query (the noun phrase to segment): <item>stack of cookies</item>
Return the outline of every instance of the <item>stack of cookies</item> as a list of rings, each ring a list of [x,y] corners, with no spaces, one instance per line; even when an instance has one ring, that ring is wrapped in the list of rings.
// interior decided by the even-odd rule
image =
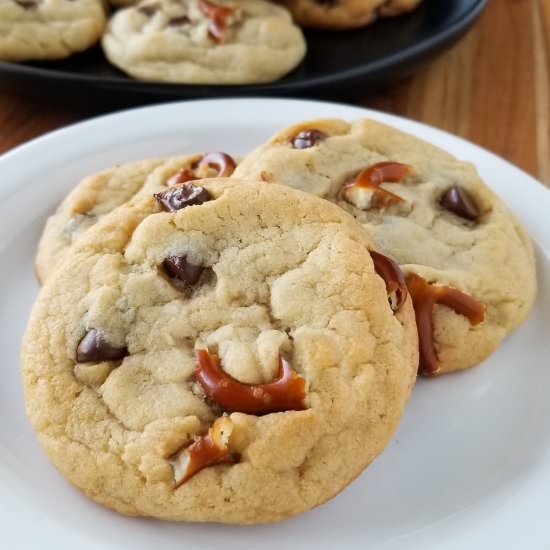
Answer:
[[[276,521],[305,511],[336,495],[368,466],[388,443],[402,415],[418,372],[432,376],[477,365],[528,315],[536,290],[533,249],[527,235],[503,204],[478,177],[474,168],[419,140],[371,121],[315,120],[288,127],[240,161],[225,153],[210,153],[139,162],[116,167],[87,178],[74,189],[48,221],[38,249],[37,272],[43,286],[32,313],[23,344],[22,360],[27,412],[48,457],[72,484],[96,501],[123,513],[171,520],[252,523]]]
[[[111,0],[112,7],[107,8],[103,0],[0,0],[0,60],[17,61],[59,59],[92,47],[100,39],[106,57],[115,66],[136,79],[192,84],[239,84],[268,82],[281,78],[300,64],[306,53],[306,41],[298,24],[323,28],[344,29],[368,24],[379,16],[397,15],[412,10],[421,0],[344,0],[327,2],[316,0],[284,0],[279,4],[263,0]],[[121,6],[118,10],[108,19],[109,11]]]

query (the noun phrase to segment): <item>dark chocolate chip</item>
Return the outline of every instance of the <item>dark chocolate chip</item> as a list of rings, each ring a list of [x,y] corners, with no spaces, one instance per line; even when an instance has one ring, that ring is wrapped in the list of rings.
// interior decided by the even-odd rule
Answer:
[[[126,347],[121,347],[115,346],[107,342],[96,329],[90,329],[82,339],[78,345],[76,352],[76,357],[78,362],[92,362],[118,360],[123,358],[128,355],[128,351]]]
[[[176,17],[174,17],[169,20],[168,21],[166,25],[169,27],[174,27],[186,25],[190,23],[190,20],[188,16],[184,15]]]
[[[312,147],[321,141],[329,137],[324,133],[318,130],[313,129],[309,129],[303,131],[299,133],[292,139],[291,143],[295,149],[303,149]]]
[[[150,4],[141,6],[137,8],[139,12],[149,17],[150,17],[160,9],[160,5],[156,3],[152,4]]]
[[[36,10],[38,6],[36,2],[32,0],[14,0],[16,4],[17,4],[21,7],[26,10]]]
[[[440,201],[441,206],[451,212],[463,218],[474,221],[478,219],[480,215],[479,209],[470,194],[464,189],[456,185],[454,185],[441,196]]]
[[[164,210],[168,212],[172,212],[194,205],[199,205],[212,199],[205,188],[189,183],[170,188],[166,191],[154,194],[154,196]]]
[[[187,261],[186,256],[169,256],[163,261],[163,266],[167,274],[172,278],[182,282],[188,285],[193,285],[198,282],[201,275],[204,270],[204,266],[195,265]]]

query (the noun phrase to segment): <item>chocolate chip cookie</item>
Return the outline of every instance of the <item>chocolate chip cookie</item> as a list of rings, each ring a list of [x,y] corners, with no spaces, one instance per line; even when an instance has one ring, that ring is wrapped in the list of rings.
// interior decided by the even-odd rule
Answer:
[[[102,41],[104,51],[109,61],[137,79],[196,84],[239,84],[272,81],[283,76],[299,64],[305,55],[306,47],[302,32],[293,22],[289,12],[283,7],[261,0],[144,0],[137,5],[120,10],[111,18]]]
[[[65,58],[75,52],[81,51],[93,45],[100,37],[104,29],[106,19],[104,6],[101,0],[0,0],[0,60],[17,61]]]
[[[334,496],[361,472],[386,445],[398,422],[416,374],[417,344],[413,309],[400,275],[389,260],[373,251],[367,232],[348,214],[328,202],[284,186],[237,182],[227,178],[185,183],[123,205],[106,216],[80,237],[44,286],[31,315],[23,345],[22,358],[26,408],[46,454],[69,481],[94,500],[123,513],[175,520],[250,523],[275,521],[302,512]]]
[[[362,27],[374,21],[380,17],[396,16],[409,12],[418,6],[421,0],[278,0],[290,10],[297,23],[304,26],[327,29],[341,30]]]
[[[206,177],[231,175],[236,165],[236,160],[225,153],[216,152],[204,154],[188,155],[169,158],[143,161],[116,166],[88,177],[77,185],[48,220],[39,244],[36,262],[36,272],[40,281],[45,281],[50,271],[61,262],[68,249],[81,233],[91,227],[103,216],[129,200],[138,193],[150,194],[175,184]]]
[[[366,227],[378,249],[398,262],[407,277],[408,286],[413,298],[420,337],[420,371],[431,376],[474,366],[487,357],[511,331],[527,317],[536,293],[535,262],[531,243],[523,228],[498,197],[483,183],[472,165],[460,162],[444,151],[409,135],[369,120],[360,120],[350,124],[341,120],[318,120],[299,124],[283,130],[244,159],[234,176],[285,184],[330,200],[351,214]]]

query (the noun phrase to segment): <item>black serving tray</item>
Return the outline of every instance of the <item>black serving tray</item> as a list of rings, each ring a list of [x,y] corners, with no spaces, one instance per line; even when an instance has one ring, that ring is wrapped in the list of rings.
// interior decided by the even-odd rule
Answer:
[[[411,73],[421,64],[452,44],[465,33],[481,13],[488,0],[425,0],[417,10],[405,16],[381,20],[363,29],[337,32],[309,30],[305,31],[309,51],[301,65],[283,79],[272,83],[252,85],[185,85],[138,81],[130,78],[108,63],[99,46],[61,61],[18,63],[0,62],[0,85],[16,86],[22,91],[41,95],[68,96],[86,102],[98,99],[114,100],[127,104],[186,98],[200,98],[242,96],[342,96],[351,95],[365,97],[371,89]]]

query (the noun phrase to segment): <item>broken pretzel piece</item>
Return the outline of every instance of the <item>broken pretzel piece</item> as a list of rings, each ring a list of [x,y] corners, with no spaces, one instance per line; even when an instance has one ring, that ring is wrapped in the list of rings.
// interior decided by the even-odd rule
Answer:
[[[229,439],[233,430],[233,423],[228,416],[222,416],[216,420],[209,429],[207,434],[199,437],[191,444],[179,451],[167,460],[173,469],[175,485],[176,488],[188,480],[194,475],[204,468],[215,465],[225,463],[235,463],[239,460],[237,455],[229,451]]]
[[[279,372],[277,378],[266,384],[246,384],[237,380],[222,370],[219,358],[215,355],[211,355],[206,349],[196,349],[196,357],[197,361],[194,375],[196,380],[200,384],[208,398],[227,411],[240,412],[255,415],[261,415],[276,412],[282,412],[292,410],[306,410],[305,399],[305,380],[298,375],[286,360],[279,356]]]
[[[205,155],[193,164],[192,169],[186,168],[182,168],[166,181],[166,186],[171,186],[195,180],[203,179],[195,173],[194,170],[201,166],[206,165],[215,170],[217,170],[215,177],[227,177],[231,175],[235,169],[237,164],[235,160],[228,154],[221,152],[213,152]]]
[[[208,0],[199,0],[199,8],[204,15],[209,19],[208,30],[210,36],[214,41],[219,43],[223,41],[225,32],[236,12],[235,8],[214,3]]]
[[[396,162],[380,162],[369,167],[360,172],[354,180],[345,184],[342,192],[343,196],[346,201],[363,210],[368,210],[372,208],[384,208],[403,201],[401,197],[380,187],[381,183],[395,183],[400,182],[403,178],[411,173],[412,169],[410,166]]]
[[[396,312],[401,308],[405,301],[408,293],[405,278],[397,263],[386,256],[372,250],[369,252],[373,261],[376,273],[384,280],[389,301],[392,311]]]
[[[471,325],[477,325],[485,319],[485,306],[471,296],[451,287],[430,285],[426,280],[417,274],[412,273],[406,276],[407,285],[414,307],[419,336],[420,360],[419,371],[426,376],[437,376],[440,372],[440,367],[433,340],[433,308],[435,304],[442,304],[452,309],[457,313],[467,317]]]
[[[186,168],[182,168],[166,181],[166,186],[171,186],[190,181],[197,179],[197,177],[192,170]]]
[[[218,170],[217,171],[216,177],[229,177],[234,171],[236,167],[236,162],[230,155],[220,152],[214,152],[206,155],[199,160],[194,167],[199,167],[207,164],[210,168]]]

